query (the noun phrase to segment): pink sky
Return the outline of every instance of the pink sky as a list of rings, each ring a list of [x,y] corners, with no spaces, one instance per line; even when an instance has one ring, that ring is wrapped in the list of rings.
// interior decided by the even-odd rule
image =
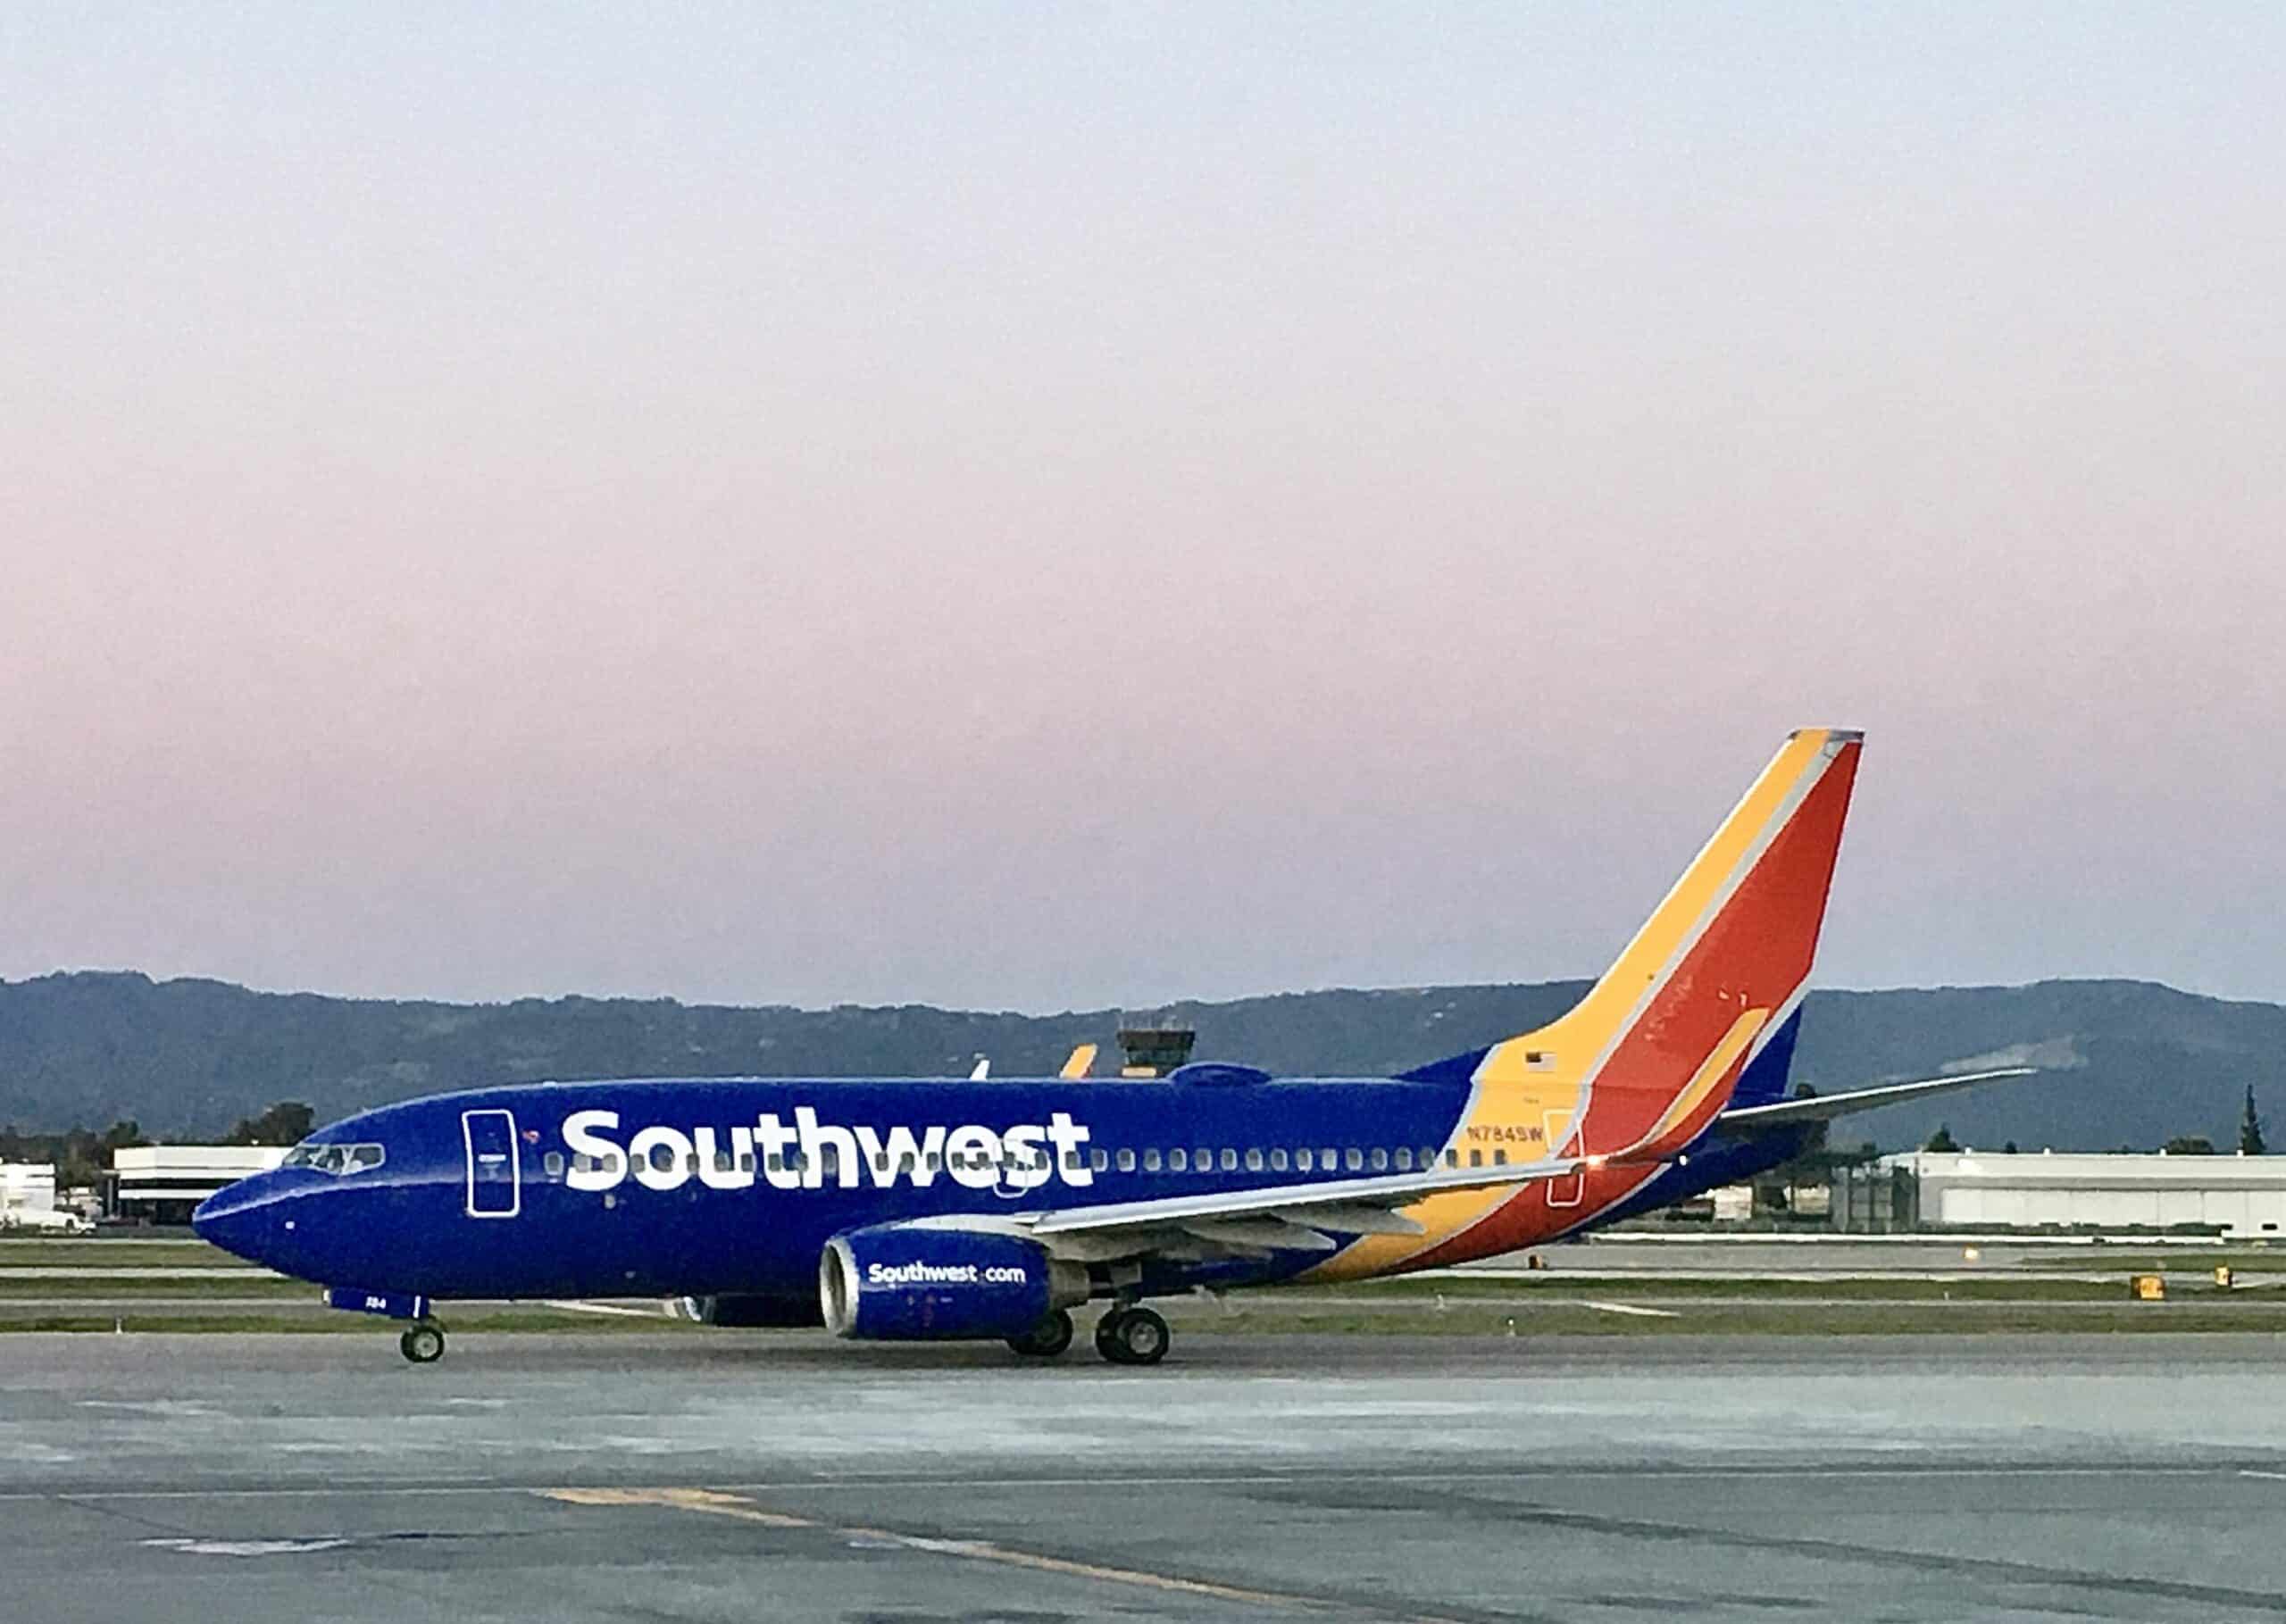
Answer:
[[[1841,986],[2132,974],[2235,995],[2286,999],[2286,14],[2266,7],[1523,12],[1515,8],[721,12],[21,8],[0,16],[0,976],[97,965],[349,993],[485,997],[572,991],[803,1003],[916,1000],[1040,1009],[1293,988],[1590,974],[1616,948],[1790,726],[1829,721],[1870,730],[1820,979]]]

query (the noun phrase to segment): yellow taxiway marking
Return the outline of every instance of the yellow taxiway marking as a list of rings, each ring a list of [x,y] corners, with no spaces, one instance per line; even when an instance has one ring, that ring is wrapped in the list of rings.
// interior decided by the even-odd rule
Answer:
[[[925,1553],[991,1562],[1038,1571],[1256,1605],[1325,1612],[1356,1611],[1340,1603],[1299,1595],[1270,1591],[1051,1556],[1010,1547],[986,1540],[931,1537],[862,1525],[832,1523],[771,1511],[741,1495],[697,1487],[638,1488],[564,1488],[534,1490],[541,1496],[573,1504],[593,1506],[656,1506],[724,1517],[774,1528],[823,1530],[841,1537],[880,1544]]]
[[[826,1526],[811,1520],[768,1511],[741,1496],[700,1488],[591,1488],[570,1487],[537,1491],[546,1497],[573,1504],[594,1506],[656,1505],[722,1516],[780,1528],[808,1528]]]

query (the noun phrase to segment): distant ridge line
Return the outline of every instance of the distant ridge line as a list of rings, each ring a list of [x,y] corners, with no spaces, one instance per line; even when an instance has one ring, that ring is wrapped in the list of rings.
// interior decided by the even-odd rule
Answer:
[[[47,1132],[131,1117],[149,1134],[213,1135],[283,1098],[308,1102],[323,1120],[396,1098],[485,1082],[606,1075],[965,1075],[981,1053],[997,1078],[1052,1074],[1077,1042],[1107,1042],[1119,1020],[1152,1016],[1198,1028],[1198,1058],[1241,1061],[1289,1075],[1388,1075],[1550,1020],[1576,999],[1586,980],[1327,989],[1033,1014],[903,1005],[736,1005],[573,995],[484,1003],[339,997],[311,992],[268,992],[196,976],[158,981],[138,970],[78,970],[0,983],[0,1125]],[[2008,1090],[1906,1106],[1840,1124],[1837,1136],[1897,1147],[1919,1142],[1942,1120],[1962,1143],[2107,1150],[2202,1134],[2229,1150],[2248,1085],[2268,1110],[2286,1110],[2286,1006],[2253,1000],[2226,1000],[2136,979],[2071,978],[2014,985],[1815,991],[1806,1004],[1795,1076],[1822,1092],[1938,1073],[1981,1055],[2040,1046],[2074,1063]]]

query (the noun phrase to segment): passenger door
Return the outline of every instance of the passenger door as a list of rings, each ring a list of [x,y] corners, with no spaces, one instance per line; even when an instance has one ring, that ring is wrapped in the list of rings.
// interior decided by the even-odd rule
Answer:
[[[521,1180],[516,1126],[513,1113],[505,1109],[478,1109],[462,1112],[466,1155],[466,1214],[471,1218],[505,1219],[518,1216],[521,1205]]]

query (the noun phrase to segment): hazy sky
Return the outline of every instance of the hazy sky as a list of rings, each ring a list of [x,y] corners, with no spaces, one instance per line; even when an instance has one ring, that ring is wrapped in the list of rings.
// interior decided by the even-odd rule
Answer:
[[[1820,975],[1831,986],[2132,974],[2237,995],[2286,998],[2286,7],[2056,6],[328,7],[0,7],[0,976],[113,966],[346,993],[487,997],[575,991],[806,1003],[918,1000],[1039,1009],[1347,984],[1539,979],[1600,969],[1792,725],[1870,729]]]

